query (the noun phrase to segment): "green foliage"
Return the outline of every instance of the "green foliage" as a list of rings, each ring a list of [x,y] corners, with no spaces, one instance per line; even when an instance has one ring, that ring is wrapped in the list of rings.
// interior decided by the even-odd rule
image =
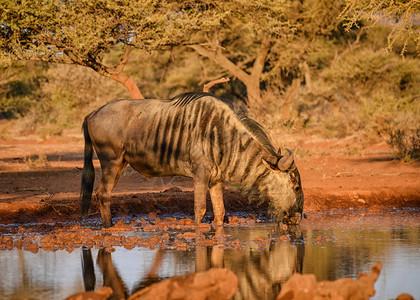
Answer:
[[[155,49],[165,46],[183,43],[187,40],[188,34],[199,30],[204,32],[219,22],[218,16],[224,15],[215,8],[209,9],[202,3],[152,0],[148,1],[138,0],[124,0],[120,1],[104,0],[85,1],[36,0],[32,1],[1,1],[0,6],[0,48],[3,59],[31,59],[36,56],[40,60],[63,62],[69,59],[74,63],[82,64],[88,61],[100,64],[105,51],[119,43],[131,44],[143,49]]]
[[[416,18],[418,19],[420,12],[420,5],[419,1],[407,1],[403,0],[391,1],[373,0],[369,1],[351,0],[345,0],[345,9],[342,11],[341,16],[344,20],[344,27],[348,30],[350,30],[354,27],[359,27],[360,22],[367,19],[373,24],[371,26],[378,24],[393,24],[393,25],[387,35],[387,41],[388,49],[390,50],[394,47],[395,43],[402,43],[400,54],[405,56],[408,44],[413,41],[417,46],[417,54],[420,50],[420,37],[418,29],[418,22],[415,22]]]
[[[145,90],[145,98],[155,98],[168,99],[180,93],[187,91],[201,91],[204,78],[208,75],[209,71],[213,74],[213,72],[207,69],[203,73],[203,67],[197,54],[193,51],[179,48],[175,48],[169,51],[160,51],[152,52],[140,51],[133,53],[140,59],[127,64],[126,69],[133,77],[136,81],[141,83],[142,90]]]
[[[361,40],[359,46],[352,49],[336,47],[342,53],[335,55],[328,66],[322,67],[325,63],[319,64],[316,70],[313,66],[314,62],[310,59],[311,67],[312,87],[302,86],[299,90],[295,107],[302,126],[329,137],[359,136],[371,140],[386,139],[391,128],[410,129],[420,122],[420,102],[418,90],[420,83],[420,63],[419,59],[407,58],[403,59],[397,54],[381,50],[372,50],[368,40]],[[328,62],[328,55],[324,55],[325,61]]]
[[[14,60],[36,60],[60,63],[81,65],[92,69],[102,75],[118,82],[126,87],[130,94],[130,98],[142,99],[143,96],[133,81],[123,70],[134,47],[147,50],[154,50],[190,43],[191,35],[198,31],[205,32],[213,30],[220,22],[225,13],[217,8],[218,6],[199,1],[195,2],[150,0],[124,0],[120,1],[106,0],[81,1],[41,0],[17,2],[8,0],[0,2],[0,64],[10,65]],[[108,52],[117,48],[122,52],[118,61],[111,65],[105,64],[104,58]]]
[[[101,105],[116,98],[122,98],[126,93],[122,86],[99,75],[92,71],[88,71],[81,67],[66,65],[50,65],[49,69],[42,68],[43,76],[41,81],[38,77],[38,84],[30,87],[28,94],[25,94],[25,111],[11,115],[7,113],[11,110],[2,109],[7,102],[13,104],[13,111],[16,112],[20,104],[19,100],[21,96],[15,96],[10,94],[4,93],[0,99],[0,114],[7,118],[16,118],[20,119],[18,131],[24,135],[35,133],[40,134],[44,136],[61,134],[64,129],[69,128],[80,127],[84,117],[88,112]],[[27,62],[23,64],[29,69],[31,68],[40,69],[39,63]],[[15,91],[19,95],[27,92],[26,86],[22,90]],[[4,87],[0,85],[0,89],[4,90]]]
[[[419,82],[420,78],[418,72],[419,65],[418,60],[412,59],[402,60],[397,56],[384,51],[372,51],[369,47],[358,51],[354,51],[350,55],[346,55],[341,59],[323,72],[322,76],[329,82],[337,82],[342,85],[350,84],[355,85],[362,84],[365,89],[369,92],[373,89],[384,87],[391,88],[402,92],[407,91],[411,92],[415,84]]]
[[[46,66],[43,64],[37,64],[31,63],[25,64],[19,63],[15,63],[12,68],[7,69],[3,68],[0,74],[0,120],[21,117],[27,114],[38,96],[38,90],[41,84],[45,79],[45,72]]]
[[[23,116],[29,111],[32,104],[31,98],[26,95],[14,95],[13,97],[13,92],[22,90],[27,89],[25,83],[21,82],[14,82],[9,84],[5,88],[9,90],[5,93],[6,95],[0,98],[0,119],[7,119],[16,118],[20,116]]]

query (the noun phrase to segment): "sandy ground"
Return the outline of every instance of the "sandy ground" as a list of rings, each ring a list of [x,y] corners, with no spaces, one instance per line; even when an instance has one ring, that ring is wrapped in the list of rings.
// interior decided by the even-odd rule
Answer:
[[[278,134],[273,137],[278,145],[287,146],[295,151],[297,165],[300,170],[305,198],[304,212],[340,208],[368,208],[373,211],[393,207],[420,207],[420,162],[403,163],[393,159],[386,143],[363,145],[352,139],[340,140],[327,140],[316,137]],[[81,176],[83,165],[83,141],[80,133],[70,133],[65,136],[43,140],[32,138],[13,140],[0,140],[0,224],[80,220],[80,205],[79,196]],[[162,213],[181,213],[193,216],[192,180],[181,176],[147,179],[128,167],[114,190],[112,209],[113,215],[118,217],[131,216],[153,212]],[[265,210],[264,206],[258,207],[254,204],[249,204],[246,197],[226,188],[225,193],[225,204],[228,215],[238,212],[253,213],[258,210]],[[97,203],[93,203],[91,209],[91,218],[99,218]],[[100,177],[99,163],[95,159],[96,173],[96,184]],[[211,219],[211,204],[209,200],[207,218]]]

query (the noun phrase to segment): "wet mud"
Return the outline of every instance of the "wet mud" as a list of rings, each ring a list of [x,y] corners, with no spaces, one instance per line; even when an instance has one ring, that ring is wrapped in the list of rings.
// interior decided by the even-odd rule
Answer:
[[[79,247],[92,248],[103,248],[109,252],[115,251],[115,247],[123,247],[130,250],[136,247],[144,247],[152,250],[156,248],[164,250],[176,250],[185,251],[200,246],[212,246],[216,245],[224,249],[241,250],[249,242],[236,240],[232,241],[228,240],[228,235],[224,235],[224,228],[219,226],[214,227],[209,223],[203,223],[197,226],[192,218],[184,218],[178,219],[170,217],[163,219],[159,218],[156,213],[150,213],[147,217],[134,220],[127,224],[122,219],[109,228],[94,229],[78,225],[60,224],[48,224],[12,227],[8,226],[0,226],[3,233],[0,237],[0,250],[22,249],[35,253],[40,249],[47,251],[64,250],[70,252]],[[254,215],[246,218],[234,216],[228,217],[228,223],[227,228],[254,226],[262,221]],[[290,237],[285,234],[274,239],[270,238],[257,238],[252,241],[260,249],[267,249],[272,242],[290,241]],[[137,236],[136,233],[150,233],[144,238]],[[284,225],[285,230],[288,225]]]

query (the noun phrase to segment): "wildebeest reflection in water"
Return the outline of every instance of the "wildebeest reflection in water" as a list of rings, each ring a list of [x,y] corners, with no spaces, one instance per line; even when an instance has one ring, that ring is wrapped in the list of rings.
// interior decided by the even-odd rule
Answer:
[[[251,242],[242,251],[225,250],[222,242],[213,246],[196,246],[195,256],[190,258],[195,260],[195,272],[205,271],[211,268],[227,268],[233,271],[238,278],[239,286],[234,299],[274,299],[280,293],[282,284],[286,282],[293,273],[302,272],[305,249],[301,232],[299,226],[293,226],[288,232],[291,237],[291,241],[279,243],[271,243],[268,249],[262,250],[256,249]],[[154,261],[147,275],[139,280],[130,294],[121,277],[112,262],[112,254],[101,248],[98,253],[97,263],[103,275],[104,286],[112,287],[113,293],[111,299],[124,299],[142,289],[163,279],[158,274],[164,260],[165,255],[173,255],[175,261],[185,261],[188,256],[193,255],[192,252],[157,250]],[[86,291],[95,289],[95,278],[92,255],[89,249],[83,249],[82,255],[83,277]],[[242,231],[235,237],[246,243],[267,234],[267,228],[259,230]],[[273,237],[280,236],[283,232],[278,228],[269,234]],[[215,236],[216,239],[224,234],[223,229],[219,229]]]
[[[130,294],[118,271],[115,267],[112,261],[112,254],[104,249],[103,248],[98,251],[97,262],[103,276],[103,282],[104,286],[112,287],[113,292],[112,296],[108,299],[127,299]],[[95,287],[96,281],[93,259],[90,249],[84,248],[82,251],[82,261],[83,279],[86,291],[93,291]],[[154,262],[148,274],[140,281],[136,285],[131,293],[133,294],[141,289],[161,280],[158,276],[158,269],[162,262],[164,251],[159,249],[158,249],[155,256]]]
[[[127,289],[118,272],[114,266],[112,262],[111,254],[104,249],[100,249],[98,253],[97,262],[100,268],[103,275],[103,282],[104,286],[112,287],[113,293],[110,299],[124,299],[128,298],[128,293]],[[83,278],[86,291],[94,290],[96,279],[94,271],[93,261],[91,251],[90,249],[83,249],[82,254],[82,262]]]
[[[203,271],[212,267],[223,267],[232,270],[238,278],[239,287],[234,299],[275,299],[280,292],[282,284],[286,282],[294,272],[302,273],[305,249],[302,232],[300,230],[300,226],[289,226],[290,230],[288,232],[292,238],[289,242],[275,243],[271,243],[267,250],[257,250],[251,243],[242,251],[227,251],[218,245],[211,247],[197,247],[196,252],[196,272]],[[251,231],[243,231],[241,236],[235,234],[235,238],[239,238],[242,242],[250,242],[266,233],[266,229],[259,230],[255,229]],[[283,233],[280,227],[276,227],[271,237],[278,237]]]

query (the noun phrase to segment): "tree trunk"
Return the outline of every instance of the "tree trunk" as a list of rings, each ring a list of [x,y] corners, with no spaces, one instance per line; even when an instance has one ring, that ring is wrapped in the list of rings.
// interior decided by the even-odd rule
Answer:
[[[123,70],[128,61],[131,52],[134,48],[130,45],[127,45],[125,49],[122,57],[119,64],[113,73],[112,71],[111,74],[111,78],[119,82],[125,87],[128,89],[129,93],[130,99],[144,99],[144,97],[141,93],[138,87],[132,78],[131,78],[124,73]]]
[[[128,76],[126,74],[121,72],[122,73],[111,75],[110,78],[122,84],[129,91],[129,95],[130,99],[144,99],[144,97],[140,91],[134,80]]]
[[[248,77],[241,80],[245,84],[248,98],[248,103],[250,107],[259,108],[263,107],[263,102],[261,97],[260,82],[260,78],[259,78],[255,76],[248,75]]]

